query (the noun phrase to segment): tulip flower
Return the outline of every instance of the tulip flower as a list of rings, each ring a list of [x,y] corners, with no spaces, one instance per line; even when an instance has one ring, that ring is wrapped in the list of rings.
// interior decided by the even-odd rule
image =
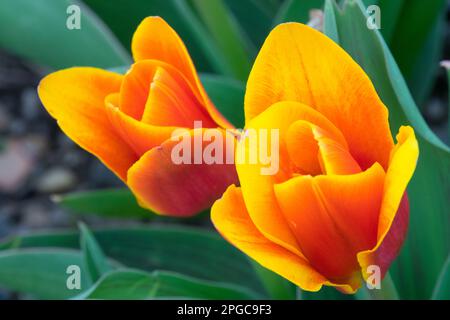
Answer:
[[[262,164],[245,161],[236,164],[240,187],[232,185],[212,207],[212,220],[216,228],[228,241],[262,265],[308,291],[317,291],[324,285],[332,286],[345,293],[354,293],[371,275],[372,266],[378,267],[382,278],[399,251],[406,234],[409,215],[406,187],[414,172],[418,156],[418,146],[412,127],[401,127],[394,145],[388,122],[388,111],[378,96],[369,78],[348,54],[323,34],[307,26],[295,22],[278,25],[270,34],[257,57],[248,80],[245,101],[246,130],[279,130],[279,171],[273,175],[261,175]],[[238,144],[236,158],[256,151],[243,134]]]
[[[171,151],[177,143],[170,137],[178,129],[192,129],[195,121],[201,122],[203,128],[217,128],[225,135],[224,129],[233,127],[217,110],[208,97],[201,83],[185,46],[175,31],[160,17],[148,17],[139,25],[132,39],[132,51],[135,62],[125,75],[88,67],[75,67],[53,73],[42,79],[38,89],[39,97],[47,110],[57,121],[61,129],[80,146],[97,157],[121,179],[125,182],[135,195],[141,205],[158,213],[176,216],[189,216],[209,207],[237,178],[234,164],[174,164],[171,158]],[[192,139],[202,134],[201,128],[188,131]]]

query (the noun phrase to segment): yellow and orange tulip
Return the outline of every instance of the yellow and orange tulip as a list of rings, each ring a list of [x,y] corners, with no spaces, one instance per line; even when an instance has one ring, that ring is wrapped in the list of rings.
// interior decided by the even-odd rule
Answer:
[[[383,277],[398,252],[406,234],[409,215],[406,187],[415,169],[418,156],[418,146],[412,127],[401,127],[394,145],[388,122],[388,111],[378,96],[369,78],[344,50],[318,31],[296,22],[278,25],[267,38],[255,62],[248,81],[245,99],[246,129],[278,129],[280,138],[279,163],[280,169],[276,175],[261,175],[261,164],[240,163],[236,164],[240,187],[230,186],[220,200],[216,201],[212,208],[212,220],[217,230],[231,243],[265,267],[279,274],[305,290],[317,291],[324,285],[334,286],[342,292],[354,293],[368,276],[368,266],[377,265]],[[237,152],[252,153],[244,135],[239,142]]]
[[[199,79],[190,57],[182,41],[173,29],[160,17],[148,17],[139,25],[132,39],[132,51],[135,62],[125,75],[94,68],[79,67],[63,70],[50,74],[41,81],[38,90],[39,96],[46,109],[57,121],[62,130],[79,145],[96,156],[125,182],[136,196],[141,205],[161,214],[177,216],[189,216],[209,207],[225,190],[229,185],[237,181],[235,168],[232,164],[214,165],[197,164],[191,165],[186,164],[174,165],[169,154],[175,143],[169,138],[177,128],[193,129],[194,121],[201,121],[204,128],[218,128],[225,134],[224,129],[233,127],[216,109],[208,97]],[[190,130],[192,140],[199,130]]]

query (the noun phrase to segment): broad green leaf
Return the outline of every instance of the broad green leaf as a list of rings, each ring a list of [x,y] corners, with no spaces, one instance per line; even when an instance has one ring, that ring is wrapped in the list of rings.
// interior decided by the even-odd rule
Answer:
[[[212,232],[184,227],[169,227],[160,225],[144,228],[118,229],[112,230],[100,230],[92,232],[106,256],[128,267],[140,269],[147,271],[162,270],[177,272],[200,279],[234,284],[248,288],[256,292],[264,292],[264,289],[246,256],[230,245],[217,234]],[[39,247],[54,247],[79,248],[78,237],[77,233],[55,233],[53,234],[29,235],[13,238],[0,245],[0,249],[5,249]]]
[[[401,13],[396,23],[396,27],[390,45],[393,54],[399,64],[399,68],[407,79],[411,75],[413,67],[417,60],[420,50],[424,45],[429,34],[433,27],[437,18],[445,7],[447,2],[444,0],[428,0],[425,6],[422,0],[407,0],[402,7]],[[381,7],[381,12],[384,12],[383,7]],[[393,0],[384,2],[384,3],[391,2]]]
[[[0,252],[0,288],[4,288],[18,292],[30,294],[37,298],[48,299],[64,299],[72,297],[89,288],[91,284],[87,271],[82,268],[83,264],[83,258],[81,252],[72,250],[62,249],[26,249],[22,250],[8,250]],[[68,289],[67,283],[68,279],[72,274],[67,272],[69,266],[78,266],[80,269],[80,289]]]
[[[132,36],[137,27],[142,20],[149,16],[160,16],[168,22],[178,33],[187,47],[193,58],[194,64],[198,67],[199,71],[213,71],[227,75],[233,76],[233,72],[228,64],[223,53],[215,41],[198,19],[193,12],[192,9],[185,0],[117,0],[113,1],[103,0],[84,0],[105,22],[128,49],[130,47]]]
[[[440,57],[442,53],[443,36],[445,17],[444,0],[431,0],[425,7],[422,1],[413,0],[408,1],[402,0],[368,0],[364,2],[366,6],[373,5],[377,5],[380,9],[381,27],[380,31],[391,50],[395,58],[417,104],[422,107],[425,100],[428,96],[433,86]]]
[[[245,32],[247,36],[252,42],[255,48],[252,57],[256,56],[258,50],[262,45],[271,28],[273,16],[276,12],[277,4],[273,5],[271,0],[248,0],[244,1],[240,0],[225,0],[233,15],[242,27],[243,32]]]
[[[219,111],[234,125],[238,128],[243,128],[245,122],[244,117],[243,104],[245,91],[243,83],[233,79],[207,74],[201,74],[201,80],[209,96],[216,106]]]
[[[75,213],[90,214],[94,214],[106,217],[121,218],[152,218],[154,214],[151,211],[144,209],[138,205],[136,200],[132,193],[127,189],[105,189],[101,190],[76,192],[63,195],[54,196],[52,199],[57,202],[60,206],[66,208]]]
[[[331,4],[326,7],[325,15],[334,15],[335,25],[326,25],[326,30],[327,35],[334,26],[332,33],[338,33],[339,43],[358,63],[370,77],[382,100],[388,108],[392,133],[396,133],[401,125],[410,125],[414,127],[419,144],[420,154],[416,170],[408,188],[408,193],[410,204],[410,228],[407,239],[400,256],[391,268],[391,273],[397,286],[401,298],[426,298],[430,296],[438,273],[450,250],[450,216],[448,215],[450,187],[450,163],[449,148],[438,139],[428,127],[417,108],[396,63],[378,30],[371,30],[366,27],[366,20],[365,11],[360,1],[349,1],[342,10]]]
[[[408,86],[414,98],[420,109],[424,109],[424,104],[429,96],[435,83],[440,61],[442,56],[443,42],[446,23],[445,16],[446,18],[445,11],[442,11],[437,18],[432,27],[427,37],[425,42],[418,52],[417,58],[412,67],[411,73],[407,80]]]
[[[233,75],[244,82],[247,78],[251,67],[251,63],[249,53],[252,49],[249,41],[247,40],[238,23],[230,13],[223,0],[211,0],[207,1],[201,0],[193,0],[192,3],[210,32],[214,38],[233,72]]]
[[[93,282],[97,281],[101,276],[112,270],[112,268],[109,264],[106,257],[103,252],[101,248],[95,239],[91,232],[84,223],[79,223],[80,235],[80,246],[82,250],[84,259],[85,265]]]
[[[140,299],[173,298],[216,299],[254,299],[259,297],[249,291],[237,286],[226,284],[215,283],[210,281],[201,280],[175,273],[162,271],[156,271],[149,273],[136,270],[125,269],[111,272],[103,276],[92,288],[78,296],[77,299]]]
[[[443,267],[434,289],[432,297],[433,300],[450,300],[450,254],[446,262]]]
[[[389,45],[395,32],[395,29],[399,19],[401,16],[403,7],[405,3],[405,0],[379,0],[377,1],[366,1],[365,4],[366,6],[373,5],[377,5],[380,7],[381,19],[381,28],[380,30],[386,42]]]
[[[32,1],[26,0],[5,0],[1,2],[0,19],[0,48],[21,56],[34,62],[56,69],[82,65],[100,67],[112,67],[130,63],[131,59],[127,52],[103,23],[88,8],[78,1],[66,0],[55,1],[51,0]],[[81,15],[80,29],[69,30],[66,25],[66,19],[70,16],[66,12],[67,8],[73,4],[79,6]]]
[[[296,22],[307,23],[310,19],[310,10],[315,9],[323,9],[324,5],[324,0],[310,0],[306,1],[298,0],[286,0],[280,8],[274,20],[274,25],[285,22]]]

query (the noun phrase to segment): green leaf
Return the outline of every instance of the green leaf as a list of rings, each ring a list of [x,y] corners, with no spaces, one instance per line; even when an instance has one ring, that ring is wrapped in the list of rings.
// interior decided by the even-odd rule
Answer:
[[[55,1],[49,0],[34,1],[24,0],[4,0],[1,5],[0,16],[0,47],[15,54],[19,55],[36,63],[57,69],[81,65],[100,67],[112,67],[125,64],[129,64],[131,60],[130,56],[114,36],[88,8],[78,1],[66,0]],[[66,19],[70,16],[65,12],[70,4],[77,4],[81,10],[81,29],[69,30],[66,25]]]
[[[410,125],[414,127],[419,144],[420,154],[416,170],[408,188],[408,192],[410,204],[410,228],[407,239],[400,256],[390,269],[401,298],[426,298],[430,296],[438,273],[450,250],[450,216],[448,215],[450,186],[450,161],[449,148],[438,139],[428,127],[417,108],[411,96],[400,72],[388,48],[378,30],[371,30],[366,27],[366,20],[365,11],[360,1],[349,1],[341,12],[336,6],[331,4],[326,7],[325,15],[334,14],[336,23],[334,32],[338,34],[339,43],[358,63],[366,72],[371,79],[381,98],[389,110],[390,123],[392,132],[396,133],[401,125]],[[330,31],[333,25],[328,25],[326,32]]]
[[[443,40],[446,22],[445,17],[446,17],[444,9],[434,23],[427,37],[425,42],[418,52],[417,58],[413,64],[410,76],[407,79],[408,86],[419,108],[424,109],[424,103],[430,94],[436,81],[436,77],[439,66],[439,61],[441,60],[444,42]]]
[[[130,47],[132,36],[137,27],[142,20],[149,16],[160,16],[168,22],[177,32],[187,47],[193,58],[194,62],[200,71],[213,71],[227,75],[233,76],[233,72],[224,55],[215,41],[195,15],[186,0],[117,0],[114,1],[84,0],[105,22],[118,37],[126,47]]]
[[[238,23],[230,13],[223,0],[211,0],[207,1],[201,0],[193,0],[192,3],[210,32],[216,41],[226,60],[232,70],[234,76],[238,79],[244,81],[247,79],[251,66],[249,52],[252,50],[250,42],[247,40]]]
[[[208,74],[201,74],[201,80],[209,96],[220,112],[234,125],[238,128],[244,128],[244,117],[243,104],[245,91],[243,83],[234,79]]]
[[[134,195],[127,189],[106,189],[102,190],[77,192],[55,196],[51,198],[61,206],[75,213],[90,214],[94,214],[106,217],[120,218],[124,218],[128,219],[133,218],[152,218],[153,214],[151,211],[144,209],[138,205]]]
[[[72,297],[91,286],[91,283],[86,271],[82,268],[83,262],[82,254],[78,251],[61,249],[27,249],[23,250],[8,250],[0,252],[0,287],[19,292],[30,294],[36,297],[44,299],[64,299]],[[72,265],[80,267],[80,289],[68,289],[67,284],[68,278],[70,274],[66,273],[67,268]]]
[[[450,254],[446,262],[443,267],[433,292],[432,297],[433,300],[450,300]]]
[[[254,299],[259,297],[243,288],[236,286],[201,280],[170,272],[156,271],[149,273],[136,270],[127,270],[125,269],[111,272],[102,277],[93,287],[76,298],[79,299],[140,299],[173,298],[216,299]]]
[[[394,1],[390,0],[380,0],[378,4],[382,13],[382,27],[381,31],[395,58],[403,75],[404,75],[415,101],[421,106],[429,94],[433,85],[442,51],[443,39],[445,28],[445,12],[446,0],[432,0],[428,1],[426,7],[421,0],[411,0],[407,1],[401,0]]]
[[[380,7],[380,11],[382,15],[381,18],[381,32],[387,44],[391,43],[392,38],[396,30],[396,26],[400,17],[401,17],[403,7],[405,3],[405,0],[378,0],[377,3],[372,3],[372,1],[366,2],[366,6],[373,5],[377,5]]]
[[[380,285],[380,289],[368,289],[368,288],[365,282],[362,286],[355,295],[355,298],[359,300],[398,300],[399,298],[398,294],[397,289],[389,272],[385,274],[385,275]]]
[[[256,56],[257,52],[257,49],[261,47],[265,39],[271,28],[273,16],[276,11],[276,6],[272,5],[270,0],[248,0],[244,1],[240,0],[224,0],[236,19],[242,27],[243,32],[245,32],[247,36],[253,43],[255,50],[253,53],[252,58]]]
[[[90,231],[84,223],[79,223],[79,227],[81,235],[80,242],[80,246],[82,250],[85,264],[90,275],[92,281],[96,281],[103,275],[112,270],[112,268],[109,264],[101,248]]]
[[[402,10],[396,23],[396,27],[390,45],[393,54],[399,64],[400,69],[407,79],[410,76],[421,49],[424,45],[429,34],[433,27],[437,18],[444,9],[446,4],[446,0],[429,0],[424,7],[423,0],[409,0],[402,6]],[[381,12],[384,12],[383,7],[381,7]],[[385,1],[385,3],[394,1]]]
[[[156,227],[107,230],[99,230],[93,232],[97,241],[107,256],[129,267],[147,271],[166,270],[180,273],[200,279],[239,285],[250,289],[255,292],[265,292],[263,287],[246,256],[230,245],[217,234],[212,232],[184,227],[154,226]],[[54,247],[79,248],[78,235],[74,233],[56,233],[52,234],[30,235],[13,238],[0,245],[1,249],[39,247]]]
[[[309,22],[310,18],[309,14],[311,9],[323,9],[324,5],[324,0],[310,0],[306,1],[298,0],[286,0],[280,8],[274,20],[273,26],[284,22],[300,22],[305,24]]]
[[[447,75],[448,96],[449,107],[450,105],[450,61],[446,60],[447,61],[442,61],[440,65],[446,69]],[[448,129],[448,135],[450,139],[450,125]],[[449,121],[450,123],[450,112],[448,112]],[[450,107],[449,108],[450,110]]]

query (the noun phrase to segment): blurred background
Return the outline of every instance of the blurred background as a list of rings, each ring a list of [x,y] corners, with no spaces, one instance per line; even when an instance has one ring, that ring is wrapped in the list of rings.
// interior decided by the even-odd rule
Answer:
[[[239,88],[236,98],[242,98],[244,84],[255,56],[271,28],[278,23],[285,21],[299,21],[307,23],[312,17],[320,29],[323,1],[309,0],[223,0],[224,6],[204,10],[216,1],[200,0],[183,1],[171,0],[118,0],[114,1],[102,0],[69,1],[63,0],[0,0],[0,239],[17,234],[37,230],[75,227],[80,216],[92,226],[133,225],[148,223],[144,211],[135,208],[139,219],[114,219],[89,214],[89,206],[81,208],[75,196],[64,203],[58,195],[93,190],[123,187],[122,183],[94,157],[81,149],[65,136],[41,105],[35,90],[41,78],[53,70],[78,65],[86,65],[107,68],[125,67],[131,63],[130,44],[133,32],[143,18],[150,15],[160,15],[175,28],[187,46],[200,73],[221,75]],[[450,59],[450,1],[396,0],[364,1],[365,5],[378,4],[381,9],[381,31],[399,65],[417,105],[430,127],[448,145],[448,90],[447,71],[439,65],[442,60]],[[69,15],[66,10],[71,3],[81,7],[81,29],[70,30],[65,26]],[[226,9],[228,20],[219,21],[210,13]],[[120,194],[129,206],[136,207],[130,194]],[[110,216],[111,203],[96,203]],[[13,294],[0,290],[0,298],[15,298]],[[208,218],[200,221],[183,221],[187,223],[208,225]],[[239,35],[230,40],[229,33]],[[225,28],[218,28],[218,21]],[[393,8],[387,3],[396,3]]]

